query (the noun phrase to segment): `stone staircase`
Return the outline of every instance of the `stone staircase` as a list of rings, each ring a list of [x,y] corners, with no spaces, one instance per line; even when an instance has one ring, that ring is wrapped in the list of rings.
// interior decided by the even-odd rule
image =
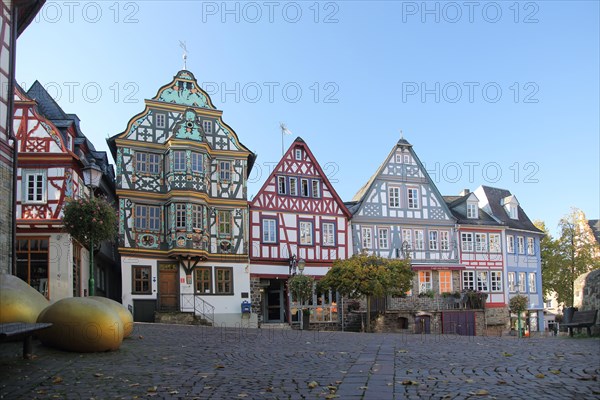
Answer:
[[[206,319],[195,316],[194,313],[188,313],[173,311],[174,312],[155,311],[155,323],[173,324],[184,325],[195,325],[212,326],[212,323]]]

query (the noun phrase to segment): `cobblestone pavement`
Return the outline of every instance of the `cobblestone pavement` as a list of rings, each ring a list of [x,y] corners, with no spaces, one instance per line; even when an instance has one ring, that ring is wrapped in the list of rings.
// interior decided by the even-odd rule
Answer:
[[[0,399],[45,399],[49,398],[88,399],[174,398],[193,399],[302,399],[329,398],[352,399],[459,399],[471,397],[505,399],[600,399],[600,339],[562,337],[519,339],[512,337],[474,337],[298,331],[267,329],[225,329],[206,327],[151,324],[136,324],[134,335],[124,341],[119,351],[93,354],[68,353],[43,347],[40,343],[34,344],[35,360],[22,360],[20,342],[0,344]]]

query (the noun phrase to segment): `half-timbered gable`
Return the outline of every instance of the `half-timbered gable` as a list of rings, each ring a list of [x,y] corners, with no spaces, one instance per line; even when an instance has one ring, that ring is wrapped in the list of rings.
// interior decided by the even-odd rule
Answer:
[[[349,258],[351,250],[349,224],[350,214],[333,187],[308,146],[301,138],[297,138],[268,177],[262,187],[250,203],[251,271],[253,284],[267,288],[264,297],[253,299],[254,308],[260,313],[265,322],[284,322],[284,316],[288,316],[287,322],[292,321],[289,307],[290,301],[285,285],[288,277],[296,272],[295,265],[301,260],[306,264],[305,274],[320,277],[326,274],[334,260]],[[329,294],[322,296],[315,295],[314,303],[315,309],[310,321],[317,322],[337,322],[337,308],[332,319],[331,304],[335,299]],[[323,303],[325,297],[328,301]]]
[[[161,87],[153,98],[146,100],[144,110],[130,119],[125,130],[109,139],[109,145],[117,164],[117,188],[120,212],[119,231],[119,248],[123,255],[124,301],[139,311],[144,300],[152,300],[153,307],[194,311],[194,302],[205,301],[207,296],[226,293],[229,297],[216,297],[220,304],[218,312],[225,319],[239,314],[239,300],[242,292],[247,292],[248,276],[243,273],[248,254],[247,229],[248,218],[246,181],[256,156],[240,142],[234,130],[222,120],[222,111],[216,109],[207,93],[200,87],[190,71],[179,71],[172,81]],[[158,290],[149,292],[150,296],[133,290],[131,281],[135,279],[140,254],[145,255],[144,264],[152,267],[151,276],[159,275]],[[210,281],[206,274],[203,285],[192,279],[210,270]],[[141,301],[136,308],[133,299]],[[146,318],[137,313],[136,319]],[[221,281],[228,276],[226,285]]]

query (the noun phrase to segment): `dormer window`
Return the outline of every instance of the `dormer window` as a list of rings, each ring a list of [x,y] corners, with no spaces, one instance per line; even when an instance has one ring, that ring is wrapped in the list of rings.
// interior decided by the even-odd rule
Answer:
[[[300,149],[295,149],[295,159],[298,160],[302,160],[302,150]]]
[[[508,208],[507,212],[508,212],[510,218],[513,219],[518,219],[518,211],[516,206],[512,205],[509,204],[507,208]]]
[[[213,128],[212,121],[206,121],[206,119],[203,123],[203,128],[206,134],[211,134],[213,130]]]
[[[159,128],[164,128],[165,126],[165,115],[163,114],[156,114],[156,127]]]
[[[467,218],[470,219],[477,219],[478,217],[478,207],[477,203],[467,203]]]
[[[511,195],[506,197],[502,200],[502,204],[504,207],[506,212],[511,219],[518,219],[518,208],[519,204],[515,196]]]

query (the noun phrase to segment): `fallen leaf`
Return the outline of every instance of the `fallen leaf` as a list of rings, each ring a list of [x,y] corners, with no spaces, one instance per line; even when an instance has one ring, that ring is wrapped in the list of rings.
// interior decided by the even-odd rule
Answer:
[[[174,395],[180,393],[176,390],[173,390],[169,392],[169,394]]]
[[[499,380],[497,383],[501,385],[506,384],[507,384],[507,382],[503,380]]]
[[[140,385],[139,383],[134,383],[129,385],[131,387],[136,387]]]
[[[312,389],[317,387],[318,385],[319,384],[315,381],[312,381],[308,383],[308,388]]]
[[[506,352],[504,352],[502,353],[504,357],[511,357],[514,355]]]
[[[53,378],[52,383],[54,384],[58,384],[63,382],[63,378],[59,376],[57,376]]]
[[[339,398],[339,395],[333,394],[329,394],[325,396],[325,399],[330,399]]]
[[[138,336],[139,339],[143,339],[144,337],[141,335]]]
[[[470,392],[471,395],[480,396],[484,396],[489,394],[489,392],[488,391],[484,389],[481,389],[474,392]]]
[[[538,374],[536,374],[535,377],[541,379],[545,378],[545,375],[540,373]]]
[[[101,373],[95,373],[94,376],[97,377],[101,377],[104,375]]]
[[[399,353],[406,353],[409,351],[402,349],[397,351]]]
[[[549,372],[556,375],[560,374],[560,371],[558,370],[550,370]]]
[[[148,391],[146,392],[153,393],[157,392],[157,386],[152,386],[154,387],[150,387],[146,390]]]
[[[587,381],[592,380],[597,380],[597,377],[595,376],[591,376],[587,375],[589,376],[582,376],[577,378],[577,380]]]
[[[221,364],[217,364],[216,366],[215,364],[215,369],[223,369],[224,367],[225,366]]]
[[[321,352],[316,353],[319,355],[325,355],[325,352],[321,351]]]
[[[415,381],[409,380],[405,380],[401,382],[403,386],[404,385],[418,385],[419,383]]]
[[[237,397],[242,398],[244,398],[248,396],[248,395],[244,393],[241,393],[237,395]]]
[[[267,392],[272,392],[273,391],[273,387],[268,387],[264,390]]]
[[[368,386],[362,386],[358,388],[362,390],[367,390],[368,388]]]
[[[474,383],[474,380],[472,379],[466,379],[465,382],[468,383]]]

